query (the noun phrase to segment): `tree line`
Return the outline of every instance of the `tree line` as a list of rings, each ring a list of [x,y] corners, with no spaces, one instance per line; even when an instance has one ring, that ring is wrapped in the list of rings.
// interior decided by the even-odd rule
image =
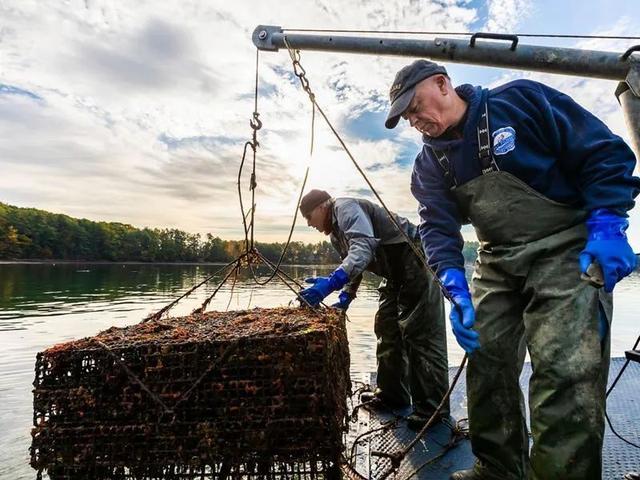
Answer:
[[[177,229],[139,228],[116,222],[97,222],[31,208],[20,208],[0,202],[0,259],[10,260],[35,259],[94,261],[185,262],[230,262],[244,250],[244,241],[224,240],[209,233],[203,236],[182,231]],[[291,242],[284,259],[286,264],[335,264],[340,258],[328,241],[314,243]],[[285,244],[256,242],[257,248],[270,260],[277,261]],[[468,261],[475,258],[476,243],[466,243],[464,255]]]

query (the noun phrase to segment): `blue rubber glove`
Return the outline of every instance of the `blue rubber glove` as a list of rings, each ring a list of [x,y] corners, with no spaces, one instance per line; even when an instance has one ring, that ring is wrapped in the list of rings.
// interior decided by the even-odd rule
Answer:
[[[606,209],[598,209],[592,211],[586,222],[588,236],[585,248],[580,254],[579,261],[581,272],[585,273],[592,262],[597,261],[603,273],[605,292],[612,292],[616,283],[629,274],[636,268],[637,258],[627,240],[625,232],[629,224],[627,219],[619,216]]]
[[[304,281],[313,285],[305,289],[300,292],[300,296],[308,303],[312,306],[316,306],[327,296],[334,291],[341,289],[348,281],[348,275],[340,266],[327,277],[314,277],[308,278]]]
[[[338,308],[346,311],[348,308],[350,304],[353,299],[349,293],[345,291],[341,291],[339,295],[339,301],[337,302],[332,305],[333,308]]]
[[[442,283],[455,302],[452,306],[450,316],[450,320],[454,334],[459,344],[467,353],[471,353],[475,350],[480,347],[479,338],[479,334],[472,329],[475,321],[475,311],[471,300],[471,296],[463,269],[449,268],[439,274],[439,278]]]

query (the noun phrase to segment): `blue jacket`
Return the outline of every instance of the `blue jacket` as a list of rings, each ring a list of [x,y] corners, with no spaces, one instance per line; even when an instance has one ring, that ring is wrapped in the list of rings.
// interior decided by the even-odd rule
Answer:
[[[607,208],[622,216],[634,206],[634,199],[640,191],[640,179],[632,175],[636,161],[634,154],[622,139],[611,132],[606,125],[568,96],[543,84],[527,80],[517,80],[491,90],[464,84],[455,90],[469,104],[461,139],[423,138],[424,146],[415,161],[411,181],[412,193],[419,203],[420,235],[430,264],[438,273],[448,268],[464,268],[464,261],[462,255],[463,240],[460,231],[462,219],[449,184],[445,181],[442,169],[433,156],[430,146],[447,154],[457,185],[461,185],[480,175],[481,171],[478,155],[477,124],[484,102],[488,98],[491,137],[499,129],[511,126],[515,131],[515,147],[498,149],[493,145],[494,157],[500,169],[514,175],[550,199],[590,211],[599,208]]]

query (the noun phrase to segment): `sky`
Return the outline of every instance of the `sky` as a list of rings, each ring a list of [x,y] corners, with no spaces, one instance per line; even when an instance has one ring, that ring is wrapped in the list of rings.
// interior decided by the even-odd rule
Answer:
[[[181,1],[68,0],[64,1],[0,0],[0,201],[98,221],[118,221],[140,227],[174,228],[231,239],[243,238],[236,179],[244,144],[252,138],[249,124],[254,108],[256,50],[250,36],[258,24],[297,28],[613,35],[640,35],[637,0],[367,0]],[[260,52],[258,109],[263,126],[258,133],[255,236],[258,241],[284,241],[287,237],[305,169],[311,165],[307,188],[323,188],[335,196],[371,196],[370,190],[326,126],[317,115],[313,151],[310,156],[311,106],[293,73],[289,54],[282,52]],[[302,51],[300,58],[317,99],[390,209],[417,221],[417,206],[408,189],[412,163],[420,147],[420,137],[403,122],[392,132],[382,126],[388,107],[387,91],[397,70],[415,59],[411,58]],[[455,85],[469,83],[492,87],[516,78],[532,78],[564,91],[605,121],[614,132],[629,139],[614,93],[616,82],[446,63]],[[521,43],[596,49],[622,52],[640,40],[561,40],[523,37]],[[316,241],[324,238],[299,219],[293,240]],[[640,207],[631,211],[630,241],[640,251]],[[240,182],[248,204],[248,174]]]

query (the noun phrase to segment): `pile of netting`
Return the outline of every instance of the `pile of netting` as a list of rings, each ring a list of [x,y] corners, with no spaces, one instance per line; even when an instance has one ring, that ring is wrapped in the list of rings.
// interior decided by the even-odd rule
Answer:
[[[111,328],[94,337],[57,345],[37,355],[34,386],[34,427],[32,433],[31,465],[40,473],[45,469],[52,479],[107,478],[119,479],[194,478],[337,478],[347,414],[346,400],[350,391],[348,347],[344,315],[333,309],[278,308],[228,312],[215,312],[153,321],[123,328]]]

